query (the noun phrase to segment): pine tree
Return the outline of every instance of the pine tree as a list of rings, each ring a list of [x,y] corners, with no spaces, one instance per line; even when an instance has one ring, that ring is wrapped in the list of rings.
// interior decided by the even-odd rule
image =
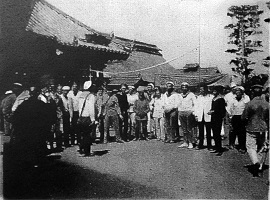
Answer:
[[[249,55],[255,52],[263,51],[259,48],[262,47],[262,41],[253,39],[250,37],[257,34],[261,34],[263,33],[257,29],[260,27],[260,20],[259,16],[264,12],[260,10],[258,5],[250,6],[252,5],[242,5],[240,6],[231,6],[228,10],[227,15],[232,18],[233,23],[227,25],[224,29],[228,29],[232,31],[229,37],[230,41],[227,43],[235,45],[235,48],[226,50],[226,52],[236,54],[236,58],[231,60],[230,63],[235,65],[232,70],[244,76],[245,80],[247,80],[248,76],[253,70],[249,66],[256,63],[249,59]]]

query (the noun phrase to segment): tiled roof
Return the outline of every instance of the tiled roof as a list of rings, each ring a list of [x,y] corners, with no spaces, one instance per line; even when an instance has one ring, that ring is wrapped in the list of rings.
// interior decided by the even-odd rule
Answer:
[[[116,73],[119,72],[127,72],[142,69],[156,65],[165,62],[165,60],[162,56],[141,52],[133,51],[130,55],[127,60],[124,60],[117,62],[108,63],[106,69],[105,67],[104,71]],[[165,74],[172,74],[175,72],[175,68],[168,64],[165,64],[160,66],[150,69],[137,72],[128,73],[113,75],[111,75],[110,81],[111,79],[111,83],[108,84],[114,83],[115,84],[119,83],[120,84],[124,82],[119,80],[121,79],[125,80],[131,79],[135,79],[131,82],[134,82],[138,79],[135,77],[140,77],[145,81],[152,82],[156,82],[157,78],[156,74],[164,73]]]
[[[175,83],[176,86],[180,86],[182,82],[186,82],[190,84],[191,86],[195,86],[199,85],[199,82],[202,85],[208,85],[217,81],[221,79],[226,75],[222,74],[210,75],[202,75],[201,77],[197,76],[185,75],[187,74],[171,75],[172,76],[164,75],[160,74],[158,78],[160,81],[160,85],[165,85],[167,81],[171,81]]]
[[[227,74],[222,77],[222,78],[215,82],[209,85],[210,86],[230,86],[231,78],[228,74]]]
[[[199,67],[199,64],[197,63],[193,63],[189,64],[186,64],[184,67],[184,69],[195,69]]]
[[[74,46],[79,46],[86,47],[92,49],[104,51],[108,51],[118,53],[127,54],[129,53],[121,49],[116,47],[114,48],[101,45],[84,42],[85,36],[87,34],[94,34],[101,35],[105,37],[111,37],[107,34],[101,33],[89,27],[70,16],[50,4],[44,0],[36,0],[31,15],[28,21],[28,24],[25,31],[31,31],[40,35],[52,38],[56,40],[60,43],[65,45]]]

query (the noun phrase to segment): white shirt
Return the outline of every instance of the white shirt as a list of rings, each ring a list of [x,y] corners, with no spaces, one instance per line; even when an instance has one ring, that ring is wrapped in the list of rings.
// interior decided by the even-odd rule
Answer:
[[[133,109],[135,101],[138,100],[138,94],[137,93],[135,94],[131,94],[133,95],[128,94],[127,96],[127,100],[129,104],[130,107],[129,108],[128,112],[134,112]]]
[[[197,98],[195,102],[194,109],[194,115],[198,118],[198,122],[201,122],[204,116],[204,121],[207,122],[211,122],[211,115],[206,114],[211,110],[213,95],[209,94],[205,95],[207,96],[199,95]]]
[[[87,91],[83,91],[80,96],[78,101],[79,101],[78,105],[79,111],[79,115],[83,117],[90,117],[91,121],[95,121],[96,111],[96,96],[93,94],[89,94],[91,93]],[[84,101],[85,103],[84,109],[83,107]],[[85,98],[87,97],[87,99]],[[85,100],[86,99],[86,102]]]
[[[79,107],[78,106],[79,102],[79,98],[82,92],[80,91],[77,92],[77,95],[74,95],[74,91],[71,90],[70,92],[69,90],[68,97],[72,99],[73,107],[73,111],[79,111]]]
[[[62,93],[61,97],[65,111],[68,112],[69,112],[71,119],[73,115],[73,110],[72,99],[68,97],[67,98],[63,96],[63,95]]]
[[[229,114],[230,111],[229,110],[231,105],[230,105],[235,97],[235,96],[236,95],[231,92],[230,92],[224,96],[224,99],[226,103],[226,110]]]
[[[190,111],[194,112],[194,107],[196,99],[195,95],[193,94],[195,93],[190,92],[186,95],[185,95],[181,93],[180,96],[181,98],[178,104],[178,111]]]
[[[247,95],[243,95],[243,96],[240,101],[238,101],[235,96],[234,99],[233,98],[229,107],[229,115],[242,115],[243,112],[247,103],[251,100],[250,99]]]
[[[153,117],[155,118],[159,118],[163,117],[164,112],[165,100],[164,96],[162,93],[160,98],[154,97],[149,104],[150,108],[150,110],[153,110]]]
[[[178,105],[179,98],[179,94],[175,92],[173,92],[169,97],[167,91],[164,95],[164,101],[165,103],[164,108],[165,110],[169,110],[176,109]]]

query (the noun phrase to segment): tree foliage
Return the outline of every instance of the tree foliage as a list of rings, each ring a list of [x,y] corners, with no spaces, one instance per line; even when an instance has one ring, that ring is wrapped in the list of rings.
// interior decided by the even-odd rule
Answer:
[[[264,12],[259,9],[258,5],[243,5],[241,6],[231,6],[228,10],[227,15],[232,18],[233,23],[227,25],[224,27],[232,32],[229,35],[229,40],[228,44],[234,45],[234,48],[225,50],[226,52],[231,53],[236,55],[236,58],[230,61],[230,63],[235,65],[232,70],[243,75],[247,78],[252,71],[248,66],[256,64],[248,59],[249,55],[253,53],[263,51],[259,48],[262,47],[262,41],[252,39],[253,35],[261,34],[262,32],[258,29],[260,26],[260,20],[259,16]]]

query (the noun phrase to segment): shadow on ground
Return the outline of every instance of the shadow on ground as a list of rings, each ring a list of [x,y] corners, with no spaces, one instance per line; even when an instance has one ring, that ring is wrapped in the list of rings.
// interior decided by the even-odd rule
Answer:
[[[14,155],[6,153],[3,157],[4,182],[3,189],[4,199],[35,199],[58,198],[64,199],[77,198],[82,198],[86,199],[93,198],[160,198],[169,197],[167,194],[154,188],[147,187],[143,185],[129,181],[120,179],[120,178],[112,175],[102,174],[98,172],[68,163],[62,161],[59,155],[52,156],[52,155],[46,157],[38,167],[31,166],[16,162],[13,158]],[[107,152],[96,152],[99,156]]]

